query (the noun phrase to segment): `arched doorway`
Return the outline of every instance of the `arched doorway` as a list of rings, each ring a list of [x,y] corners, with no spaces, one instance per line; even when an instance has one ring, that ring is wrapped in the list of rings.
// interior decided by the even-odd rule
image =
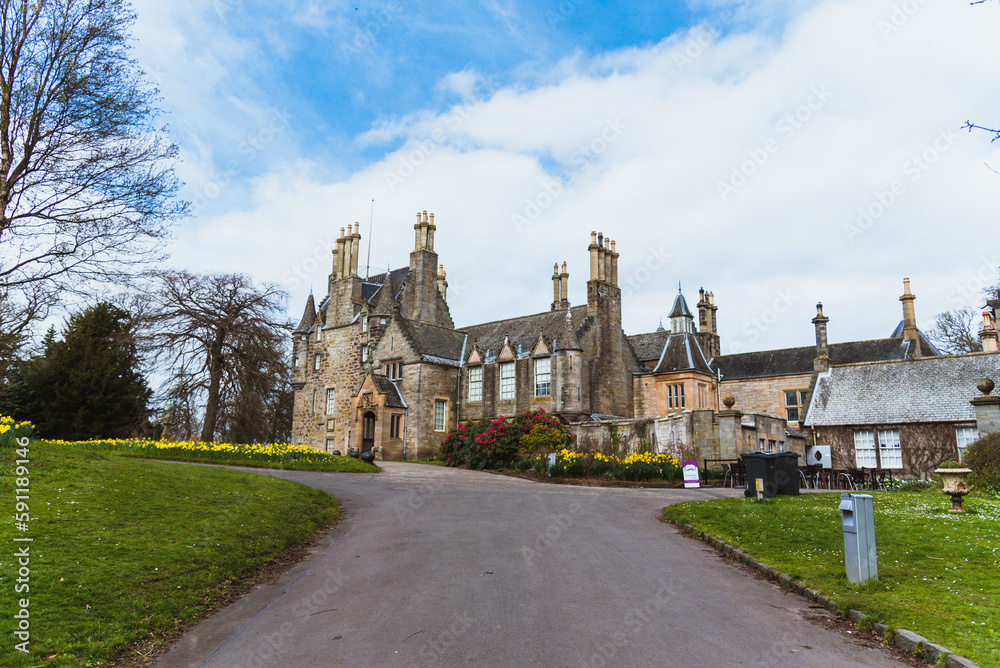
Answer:
[[[367,412],[363,417],[362,445],[361,452],[371,452],[374,446],[375,436],[375,427],[376,417],[373,412]]]

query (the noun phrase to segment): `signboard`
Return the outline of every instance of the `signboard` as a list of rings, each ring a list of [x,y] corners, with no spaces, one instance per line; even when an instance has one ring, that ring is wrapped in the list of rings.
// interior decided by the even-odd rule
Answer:
[[[700,479],[699,468],[697,462],[691,461],[686,461],[682,463],[685,488],[700,488]]]

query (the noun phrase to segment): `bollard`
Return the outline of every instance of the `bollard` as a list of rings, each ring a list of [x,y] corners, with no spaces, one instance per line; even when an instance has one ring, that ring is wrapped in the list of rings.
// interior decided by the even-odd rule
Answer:
[[[844,538],[846,575],[851,582],[858,583],[878,578],[876,545],[874,531],[873,498],[870,494],[841,494],[840,508],[842,515],[842,527]]]

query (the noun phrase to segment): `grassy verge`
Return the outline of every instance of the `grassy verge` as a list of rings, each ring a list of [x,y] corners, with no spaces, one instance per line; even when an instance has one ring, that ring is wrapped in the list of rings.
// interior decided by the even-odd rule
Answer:
[[[205,610],[225,599],[237,578],[247,578],[336,518],[338,502],[325,493],[287,481],[219,468],[168,465],[121,457],[112,452],[34,441],[29,445],[30,518],[26,532],[9,519],[0,525],[0,540],[5,546],[0,567],[0,616],[3,620],[3,666],[92,666],[110,658],[134,644],[168,636],[201,617]],[[14,511],[15,449],[3,446],[0,450],[0,497],[6,505],[4,516]],[[14,594],[18,568],[10,559],[14,538],[30,537],[30,592]],[[30,638],[28,655],[14,650],[13,617],[18,598],[29,598]]]
[[[408,463],[422,464],[426,465],[441,466],[445,466],[445,462],[435,457],[425,457],[425,458],[413,461]]]
[[[698,531],[707,532],[832,598],[842,607],[863,610],[872,622],[883,622],[897,628],[907,628],[983,666],[1000,666],[996,649],[1000,644],[1000,576],[1000,501],[986,498],[966,498],[964,515],[949,514],[950,500],[941,493],[876,492],[874,504],[879,579],[858,586],[847,581],[844,571],[843,538],[838,507],[839,494],[808,494],[797,497],[777,497],[762,504],[743,498],[679,504],[664,509],[665,518],[692,525]]]
[[[327,454],[306,446],[282,444],[237,444],[190,442],[169,442],[145,440],[120,440],[109,439],[78,442],[55,441],[59,444],[94,450],[110,451],[124,456],[179,461],[306,471],[376,473],[380,471],[378,467],[351,457]]]

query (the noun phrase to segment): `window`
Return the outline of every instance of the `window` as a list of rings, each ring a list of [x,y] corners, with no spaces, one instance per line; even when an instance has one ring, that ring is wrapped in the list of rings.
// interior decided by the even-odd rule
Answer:
[[[313,389],[311,397],[311,413],[315,413],[317,406],[317,393],[315,389]]]
[[[314,370],[320,370],[322,362],[321,354],[317,353],[314,358]]]
[[[394,381],[402,379],[402,362],[396,361],[398,362],[389,362],[384,366],[386,375],[389,379]]]
[[[368,330],[368,319],[366,315],[362,313],[361,318],[361,331],[363,332],[367,332]]]
[[[321,326],[317,323],[316,328],[316,341],[321,341],[322,339],[322,330]]]
[[[535,381],[535,397],[541,397],[551,396],[551,358],[539,358],[534,361]]]
[[[797,390],[791,390],[789,391],[784,391],[784,401],[786,409],[786,418],[788,422],[799,422],[801,416],[802,410],[807,404],[806,397],[808,392]]]
[[[774,440],[768,440],[767,443],[767,448],[764,452],[770,453],[774,453],[775,451],[776,441]]]
[[[673,409],[682,409],[685,407],[684,386],[683,384],[668,385],[668,408]]]
[[[403,415],[396,414],[390,416],[390,438],[401,438],[402,429],[401,428]]]
[[[336,439],[326,439],[326,453],[332,453],[336,448]]]
[[[765,450],[765,439],[761,438],[759,439],[758,440],[758,452],[764,452]]]
[[[874,436],[872,431],[864,430],[866,431],[856,431],[854,435],[856,455],[856,467],[862,467],[873,468],[877,467]]]
[[[446,401],[444,400],[436,399],[434,405],[434,431],[439,432],[445,431],[446,405]]]
[[[500,364],[500,400],[506,400],[515,399],[516,394],[515,381],[515,362],[506,362]]]
[[[299,368],[301,365],[301,356],[302,355],[296,354],[294,355],[293,356],[293,368]]]
[[[482,398],[482,382],[483,368],[479,366],[469,368],[469,402],[479,402]]]
[[[959,457],[959,461],[964,461],[967,448],[979,438],[978,429],[975,427],[958,427],[956,430]]]
[[[333,414],[335,411],[335,388],[327,388],[326,405],[326,414]]]
[[[707,396],[707,386],[703,384],[699,383],[698,386],[698,392],[699,396],[698,398],[699,404],[697,405],[701,408],[708,406]]]
[[[369,357],[369,347],[367,344],[362,346],[361,351],[361,358],[362,362],[367,362]]]
[[[878,430],[878,437],[880,448],[881,468],[902,468],[902,461],[899,434],[897,430]]]
[[[778,441],[777,448],[777,452],[785,452],[785,442],[783,441]]]

